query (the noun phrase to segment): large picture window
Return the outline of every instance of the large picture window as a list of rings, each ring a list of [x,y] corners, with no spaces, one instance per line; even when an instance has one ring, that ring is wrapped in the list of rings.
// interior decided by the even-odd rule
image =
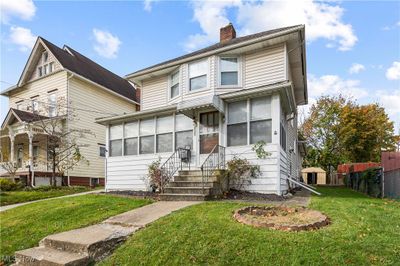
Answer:
[[[193,91],[205,88],[207,87],[207,80],[208,64],[208,60],[202,60],[204,61],[200,61],[189,64],[189,91]]]
[[[261,98],[257,98],[231,103],[228,106],[228,124],[227,128],[228,142],[228,146],[233,146],[254,144],[260,141],[264,141],[269,144],[272,140],[272,132],[271,101],[270,97],[263,97]]]
[[[220,58],[220,85],[225,86],[230,86],[228,85],[237,86],[239,81],[239,77],[238,70],[239,70],[238,63],[238,58],[234,57],[228,57],[224,58]]]
[[[179,71],[178,71],[174,73],[170,76],[170,98],[172,99],[178,96],[179,94]]]
[[[109,134],[110,142],[110,148],[109,146],[110,152],[110,156],[121,156],[122,154],[122,143],[123,133],[123,129],[122,125],[114,125],[110,126]]]

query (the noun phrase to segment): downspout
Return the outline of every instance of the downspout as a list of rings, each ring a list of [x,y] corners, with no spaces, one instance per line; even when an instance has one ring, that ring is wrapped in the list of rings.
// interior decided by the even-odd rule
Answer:
[[[69,132],[69,128],[70,120],[69,121],[70,116],[69,115],[70,111],[70,107],[69,90],[69,79],[73,77],[74,75],[75,74],[71,73],[71,76],[68,77],[69,73],[67,71],[67,132]],[[67,186],[70,186],[70,180],[69,167],[67,167]],[[69,166],[70,154],[70,150],[68,150],[68,164]],[[70,145],[71,140],[70,139],[70,134],[68,134],[68,144]]]

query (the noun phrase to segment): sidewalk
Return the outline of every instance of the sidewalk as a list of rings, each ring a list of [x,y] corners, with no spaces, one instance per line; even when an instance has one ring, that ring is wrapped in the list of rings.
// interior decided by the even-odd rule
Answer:
[[[155,203],[123,213],[108,219],[101,223],[82,228],[64,232],[48,236],[41,240],[38,247],[36,247],[16,252],[16,265],[91,265],[91,263],[99,261],[110,255],[113,251],[133,233],[160,218],[180,209],[196,204],[202,203],[199,201],[194,202],[184,201],[175,202],[171,201],[160,201]]]
[[[94,191],[90,191],[79,193],[67,195],[56,197],[43,199],[31,201],[20,203],[3,206],[0,207],[0,212],[2,212],[11,209],[21,206],[37,202],[62,198],[72,197],[89,194],[99,193],[103,191],[104,190],[92,190]]]

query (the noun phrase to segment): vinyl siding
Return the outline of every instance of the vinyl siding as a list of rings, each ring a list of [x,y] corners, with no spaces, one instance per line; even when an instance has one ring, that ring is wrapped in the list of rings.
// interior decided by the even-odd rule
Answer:
[[[285,80],[285,62],[284,45],[280,45],[275,47],[261,50],[251,53],[246,54],[244,57],[244,73],[243,78],[245,81],[245,88],[247,89],[261,86],[278,82]]]
[[[18,100],[19,101],[23,100],[21,111],[22,110],[26,111],[27,107],[31,105],[31,97],[38,95],[39,109],[43,115],[48,115],[47,113],[48,91],[56,90],[58,100],[59,99],[66,99],[67,77],[67,71],[58,71],[60,72],[53,73],[40,79],[28,83],[22,86],[22,88],[18,89],[10,95],[9,100],[9,108],[16,108]]]
[[[111,94],[96,86],[88,83],[77,78],[71,78],[69,82],[69,96],[71,108],[75,116],[70,123],[70,128],[89,129],[93,135],[90,135],[80,143],[87,144],[87,147],[82,147],[81,151],[84,157],[89,161],[90,165],[82,164],[79,165],[69,172],[69,176],[90,177],[104,177],[104,164],[105,159],[99,156],[99,147],[98,143],[105,144],[106,140],[106,128],[102,125],[95,123],[96,118],[113,114],[120,114],[124,113],[135,112],[135,105],[129,102]]]
[[[142,110],[145,110],[162,106],[165,106],[167,103],[168,93],[167,89],[168,85],[168,75],[163,75],[157,77],[142,81],[141,94],[141,104]]]
[[[44,65],[42,62],[42,55],[44,51],[44,49],[37,60],[36,58],[36,60],[35,65],[31,75],[29,78],[30,81],[40,78],[39,76],[39,72],[38,67]],[[60,63],[59,63],[51,52],[47,50],[48,54],[48,59],[46,64],[53,63],[53,72],[55,72],[62,69],[62,67]]]

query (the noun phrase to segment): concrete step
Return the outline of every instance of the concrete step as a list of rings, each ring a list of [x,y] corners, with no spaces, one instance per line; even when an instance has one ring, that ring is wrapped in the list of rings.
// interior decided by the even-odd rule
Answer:
[[[41,241],[39,245],[42,247],[69,252],[82,254],[86,254],[94,261],[99,261],[107,256],[132,233],[137,230],[137,227],[125,227],[117,225],[103,223],[56,234],[48,236]]]
[[[91,262],[89,256],[86,254],[73,253],[50,248],[46,247],[36,247],[32,248],[15,252],[16,260],[15,265],[24,266],[59,266],[63,265],[68,266],[78,266],[87,265]]]
[[[202,171],[198,169],[196,170],[179,170],[178,173],[180,175],[189,175],[202,176]]]
[[[160,200],[165,201],[203,201],[208,199],[208,196],[201,194],[180,194],[162,193],[164,194],[160,194]]]
[[[168,187],[202,187],[202,185],[203,185],[201,181],[172,181],[174,182],[169,182]],[[207,187],[215,187],[219,185],[219,183],[217,182],[213,182],[209,181],[211,182],[205,182],[204,186]]]
[[[202,187],[167,187],[164,189],[166,194],[202,194],[209,195],[211,190],[211,188],[204,188],[204,192]]]
[[[174,176],[174,181],[187,181],[202,182],[203,179],[201,175],[200,176],[196,175],[180,175],[178,176]],[[217,177],[216,176],[212,176],[208,178],[207,182],[215,182],[217,181]]]

